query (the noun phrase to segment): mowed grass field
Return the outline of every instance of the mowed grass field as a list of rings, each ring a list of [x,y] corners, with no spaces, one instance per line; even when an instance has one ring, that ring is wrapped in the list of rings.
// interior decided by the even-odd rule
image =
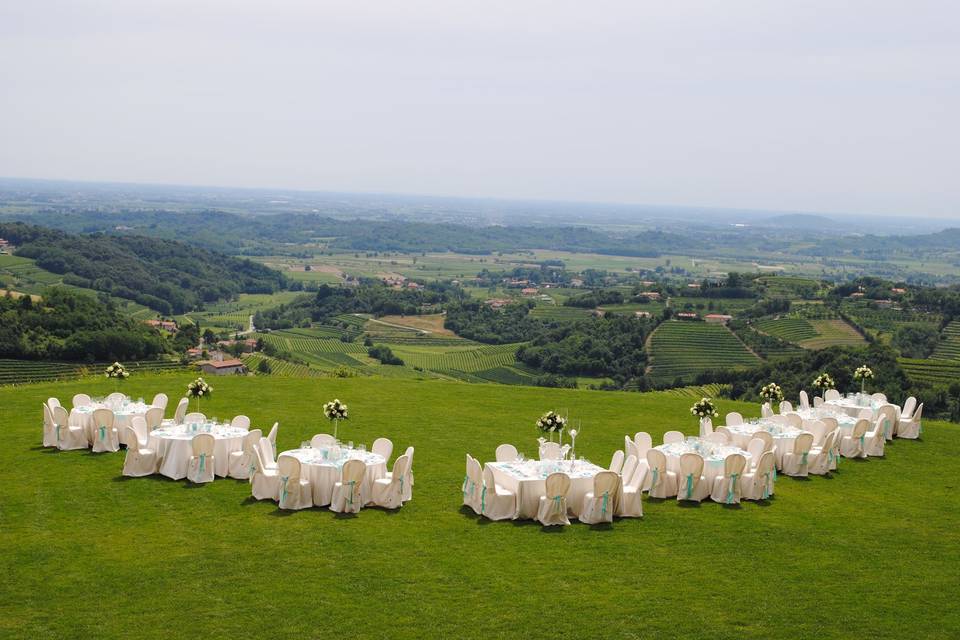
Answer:
[[[375,638],[812,638],[956,638],[960,617],[954,601],[960,586],[960,498],[953,482],[960,445],[958,426],[927,421],[922,441],[889,444],[886,458],[844,462],[832,478],[778,479],[775,498],[763,504],[679,506],[675,501],[644,501],[645,517],[592,528],[581,524],[547,530],[532,522],[488,522],[460,509],[465,452],[490,461],[497,443],[513,442],[529,456],[535,451],[534,419],[547,409],[565,409],[584,424],[577,450],[604,465],[625,434],[645,428],[658,442],[666,429],[694,430],[687,397],[663,393],[639,394],[366,379],[274,379],[224,377],[202,407],[208,415],[248,414],[258,428],[280,421],[279,449],[288,449],[327,427],[318,416],[320,403],[335,396],[349,403],[352,420],[342,428],[343,436],[370,445],[376,436],[390,437],[398,449],[416,446],[414,499],[396,513],[366,508],[357,517],[339,517],[324,509],[281,513],[273,503],[250,500],[248,483],[223,478],[203,487],[161,478],[122,479],[123,455],[41,449],[40,402],[52,394],[66,400],[78,391],[104,395],[112,387],[98,378],[1,390],[5,440],[0,452],[0,636],[14,638],[326,637]],[[126,388],[134,396],[165,391],[174,403],[190,375],[130,379]],[[756,406],[720,401],[719,409],[755,415]]]

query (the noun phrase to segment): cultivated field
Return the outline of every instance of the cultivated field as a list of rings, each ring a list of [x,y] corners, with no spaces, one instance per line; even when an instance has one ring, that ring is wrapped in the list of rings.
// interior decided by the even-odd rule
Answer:
[[[698,373],[707,370],[755,366],[761,361],[753,354],[724,326],[700,322],[668,321],[662,323],[654,332],[649,342],[650,374],[656,383],[672,383],[676,378],[690,379]]]
[[[955,320],[949,323],[944,329],[941,340],[937,345],[931,357],[940,360],[960,360],[960,321]]]

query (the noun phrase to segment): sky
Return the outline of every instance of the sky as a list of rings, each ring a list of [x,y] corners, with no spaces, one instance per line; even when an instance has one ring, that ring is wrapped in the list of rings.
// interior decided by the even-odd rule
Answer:
[[[7,0],[0,3],[0,176],[16,177],[727,207],[804,211],[960,217],[960,3],[953,1],[714,1],[414,0],[272,0]]]

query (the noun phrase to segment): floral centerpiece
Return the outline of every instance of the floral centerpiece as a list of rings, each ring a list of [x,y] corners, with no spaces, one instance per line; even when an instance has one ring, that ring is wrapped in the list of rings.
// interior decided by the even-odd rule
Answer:
[[[323,405],[323,411],[326,418],[334,423],[334,437],[337,438],[338,434],[338,428],[340,420],[349,420],[347,404],[342,403],[338,398],[328,402]]]
[[[207,383],[205,381],[202,377],[198,377],[197,379],[189,383],[187,387],[187,396],[196,398],[197,402],[197,411],[200,411],[200,400],[202,397],[211,395],[213,391],[213,387]]]
[[[777,403],[783,401],[784,397],[781,387],[778,384],[771,382],[761,388],[759,394],[762,399],[772,405],[776,402]]]
[[[860,380],[861,386],[861,393],[864,393],[866,380],[874,378],[874,375],[871,369],[865,365],[862,365],[854,371],[853,378],[855,380]]]
[[[829,374],[824,372],[816,377],[813,382],[813,386],[819,390],[824,391],[835,388],[835,383],[833,379]]]
[[[704,397],[695,403],[690,410],[692,414],[700,418],[701,421],[707,418],[718,417],[719,415],[714,404],[709,397]]]
[[[567,423],[567,419],[552,411],[548,411],[539,418],[536,423],[537,428],[541,431],[548,434],[552,443],[554,433],[561,433]]]

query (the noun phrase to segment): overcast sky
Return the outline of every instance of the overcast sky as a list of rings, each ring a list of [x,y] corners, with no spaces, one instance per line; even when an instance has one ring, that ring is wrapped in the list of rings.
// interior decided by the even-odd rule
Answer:
[[[687,1],[391,0],[387,1],[259,0],[5,0],[0,3],[0,176],[509,197],[960,217],[960,3],[917,1]]]

